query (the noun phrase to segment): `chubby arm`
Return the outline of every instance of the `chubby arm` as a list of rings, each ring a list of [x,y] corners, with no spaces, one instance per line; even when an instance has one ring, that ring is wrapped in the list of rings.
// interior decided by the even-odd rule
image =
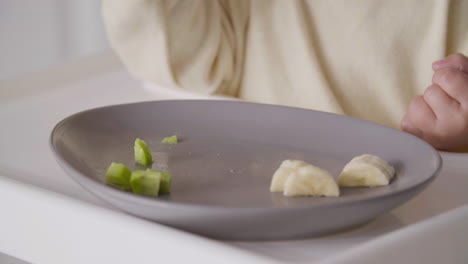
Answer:
[[[127,0],[123,1],[103,0],[103,15],[109,39],[113,47],[132,74],[137,78],[160,85],[179,88],[207,94],[223,94],[235,96],[237,92],[242,75],[244,56],[244,48],[246,29],[248,23],[249,3],[245,1],[203,0],[186,1],[182,0]]]
[[[468,149],[468,58],[462,54],[458,53],[449,56],[433,63],[432,67],[434,71],[432,79],[432,83],[425,91],[423,95],[415,98],[410,104],[407,112],[403,118],[401,124],[402,130],[417,136],[421,138],[440,150],[455,150]]]

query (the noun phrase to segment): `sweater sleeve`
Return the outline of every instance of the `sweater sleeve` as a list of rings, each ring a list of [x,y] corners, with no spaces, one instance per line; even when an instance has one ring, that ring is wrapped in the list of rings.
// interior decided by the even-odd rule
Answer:
[[[468,57],[468,1],[460,0],[451,0],[449,8],[449,13],[447,33],[447,41],[446,56],[454,53],[462,53]]]
[[[108,36],[112,46],[128,69],[136,78],[169,87],[173,87],[206,94],[221,94],[233,96],[237,95],[242,76],[244,56],[246,32],[248,24],[249,3],[245,1],[201,0],[188,1],[180,0],[127,0],[123,1],[103,0],[103,15]]]

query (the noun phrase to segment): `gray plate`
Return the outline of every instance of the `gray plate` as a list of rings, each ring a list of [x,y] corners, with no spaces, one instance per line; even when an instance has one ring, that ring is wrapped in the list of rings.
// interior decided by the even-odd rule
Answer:
[[[324,235],[364,223],[410,199],[434,179],[441,167],[441,157],[431,146],[411,135],[366,121],[333,114],[287,107],[227,101],[158,101],[112,106],[89,110],[71,116],[58,123],[51,134],[51,145],[59,163],[73,179],[93,194],[128,213],[164,224],[199,234],[220,239],[251,240],[264,240],[298,238]],[[337,198],[304,197],[298,198],[288,198],[279,193],[269,193],[269,185],[273,173],[284,159],[301,159],[328,170],[336,177],[345,164],[353,157],[366,153],[378,155],[391,163],[396,169],[396,176],[389,186],[377,188],[341,188],[341,196]],[[136,137],[146,140],[155,160],[152,167],[173,173],[172,193],[158,198],[148,198],[117,190],[104,185],[104,173],[111,162],[122,162],[132,169],[141,168],[133,162],[133,144]],[[161,139],[176,133],[182,141],[176,145],[164,145],[160,143]]]

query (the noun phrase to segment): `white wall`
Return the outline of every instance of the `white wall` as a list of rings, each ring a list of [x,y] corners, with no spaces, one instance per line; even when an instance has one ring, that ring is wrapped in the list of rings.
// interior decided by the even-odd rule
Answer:
[[[0,80],[10,78],[42,68],[65,62],[80,57],[100,52],[109,48],[101,18],[101,1],[97,0],[0,0]]]

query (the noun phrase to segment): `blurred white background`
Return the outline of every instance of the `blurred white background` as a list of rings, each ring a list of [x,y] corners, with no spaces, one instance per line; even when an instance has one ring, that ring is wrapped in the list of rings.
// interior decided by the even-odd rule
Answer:
[[[79,57],[92,55],[110,49],[105,33],[101,15],[101,1],[95,0],[0,0],[0,80],[14,78],[33,71],[74,60]]]
[[[109,49],[108,43],[101,18],[101,1],[95,0],[0,0],[0,80],[12,79],[34,71],[71,61],[83,56],[89,56]],[[0,252],[0,264],[24,264],[25,262],[5,255]]]

